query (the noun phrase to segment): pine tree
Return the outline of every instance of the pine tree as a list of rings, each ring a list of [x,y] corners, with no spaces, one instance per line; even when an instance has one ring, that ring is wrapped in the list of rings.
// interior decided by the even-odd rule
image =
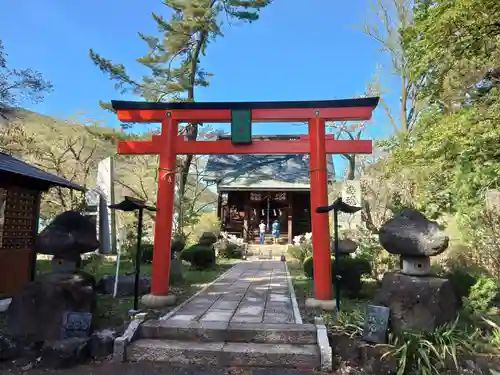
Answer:
[[[139,34],[142,40],[146,42],[149,50],[147,54],[136,61],[150,69],[150,74],[137,81],[129,76],[124,65],[115,63],[102,57],[91,49],[90,57],[99,69],[108,75],[111,80],[115,82],[115,87],[123,93],[131,92],[149,101],[195,101],[195,87],[205,87],[209,85],[208,79],[212,74],[204,70],[201,66],[200,60],[206,53],[208,45],[222,35],[223,20],[231,21],[252,22],[259,19],[260,10],[270,4],[273,0],[164,0],[164,4],[173,12],[169,21],[160,15],[153,13],[153,18],[158,28],[160,36],[154,36]],[[188,154],[183,160],[182,167],[182,179],[179,191],[180,197],[184,196],[187,178],[193,156]],[[197,137],[199,124],[191,123],[180,130],[184,133]],[[103,108],[110,109],[110,104],[101,102]]]

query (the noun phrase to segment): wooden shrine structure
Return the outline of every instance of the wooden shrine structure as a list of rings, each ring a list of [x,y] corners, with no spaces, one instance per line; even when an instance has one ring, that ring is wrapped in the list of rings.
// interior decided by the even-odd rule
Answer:
[[[35,274],[36,254],[34,250],[34,244],[38,229],[41,194],[55,186],[82,191],[86,190],[83,187],[37,168],[7,154],[0,152],[0,297],[13,295],[33,279]]]
[[[309,155],[210,155],[204,171],[204,181],[216,184],[218,193],[217,212],[223,231],[243,239],[249,243],[259,243],[259,225],[262,220],[267,225],[266,232],[266,243],[272,243],[271,232],[271,225],[276,219],[280,224],[280,244],[293,243],[293,237],[311,231],[310,188]],[[300,136],[286,135],[274,135],[270,136],[252,136],[253,140],[300,140]],[[327,154],[326,166],[328,174],[328,183],[334,182],[335,174],[332,156]],[[219,140],[230,139],[230,136],[219,136]]]
[[[161,134],[153,136],[151,141],[123,141],[118,144],[119,154],[159,154],[159,167],[156,221],[151,295],[143,297],[143,303],[158,306],[161,300],[168,301],[170,265],[171,254],[172,220],[174,204],[176,165],[176,156],[184,154],[221,155],[309,155],[310,173],[310,209],[313,238],[315,298],[319,300],[332,300],[329,217],[315,212],[316,207],[328,205],[328,191],[327,154],[363,153],[368,154],[372,152],[372,142],[368,140],[336,140],[326,136],[325,121],[358,121],[370,119],[379,99],[367,98],[321,101],[275,102],[185,102],[173,103],[112,101],[112,107],[117,113],[119,120],[123,122],[161,123]],[[308,122],[309,134],[301,136],[296,140],[252,140],[252,126],[252,122]],[[189,140],[179,134],[179,126],[181,122],[202,123],[231,123],[231,140],[203,141]]]

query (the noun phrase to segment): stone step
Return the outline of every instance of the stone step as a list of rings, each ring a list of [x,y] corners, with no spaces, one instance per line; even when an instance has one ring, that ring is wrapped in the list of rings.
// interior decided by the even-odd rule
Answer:
[[[224,367],[236,366],[245,367],[272,367],[291,368],[312,369],[319,368],[321,364],[321,356],[317,345],[275,344],[208,342],[199,342],[168,340],[141,339],[131,343],[126,350],[126,361],[141,361],[164,362],[175,364],[191,364]]]
[[[311,324],[240,323],[233,323],[202,321],[197,322],[195,321],[190,322],[170,320],[149,320],[140,325],[139,337],[150,339],[161,339],[210,342],[257,343],[280,344],[317,344],[317,335],[315,326]]]

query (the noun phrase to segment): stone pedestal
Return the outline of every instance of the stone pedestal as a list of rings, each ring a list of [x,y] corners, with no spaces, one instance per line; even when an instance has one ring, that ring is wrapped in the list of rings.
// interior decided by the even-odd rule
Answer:
[[[159,296],[161,295],[145,294],[141,299],[141,303],[148,308],[153,309],[160,309],[167,306],[171,306],[175,304],[176,300],[176,296],[174,295],[165,295]]]
[[[375,298],[375,303],[384,306],[389,307],[391,311],[390,323],[392,327],[396,332],[405,331],[431,332],[437,327],[453,320],[456,316],[458,305],[451,283],[446,279],[427,276],[423,277],[419,276],[410,276],[398,272],[394,273],[385,273],[382,283],[382,287]]]

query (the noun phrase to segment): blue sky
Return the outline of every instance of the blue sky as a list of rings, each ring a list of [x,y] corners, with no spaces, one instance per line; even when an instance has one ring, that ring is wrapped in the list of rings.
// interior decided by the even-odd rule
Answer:
[[[207,56],[202,59],[202,67],[215,74],[209,88],[198,90],[197,101],[306,100],[315,100],[350,97],[362,93],[375,72],[377,65],[389,62],[378,52],[376,43],[356,29],[368,16],[369,0],[342,1],[338,0],[276,0],[273,4],[263,11],[260,20],[252,24],[224,26],[225,36],[209,46]],[[113,115],[104,111],[98,106],[98,100],[123,99],[135,99],[130,96],[122,96],[113,88],[113,84],[92,64],[87,52],[91,48],[105,57],[127,65],[130,75],[137,77],[145,73],[134,60],[146,53],[146,46],[137,35],[139,31],[148,34],[155,34],[155,24],[151,17],[151,12],[168,15],[160,0],[88,0],[84,1],[66,0],[3,0],[0,35],[9,56],[8,61],[11,67],[30,67],[38,70],[54,84],[55,89],[42,104],[26,105],[28,109],[61,118],[83,113],[86,118],[102,120],[109,126],[120,125]],[[287,124],[256,124],[254,134],[306,133],[308,129]],[[383,110],[378,108],[367,136],[378,138],[388,135],[389,128]],[[386,89],[397,88],[388,65],[384,72]],[[397,103],[400,94],[396,90],[385,98],[391,106]]]

